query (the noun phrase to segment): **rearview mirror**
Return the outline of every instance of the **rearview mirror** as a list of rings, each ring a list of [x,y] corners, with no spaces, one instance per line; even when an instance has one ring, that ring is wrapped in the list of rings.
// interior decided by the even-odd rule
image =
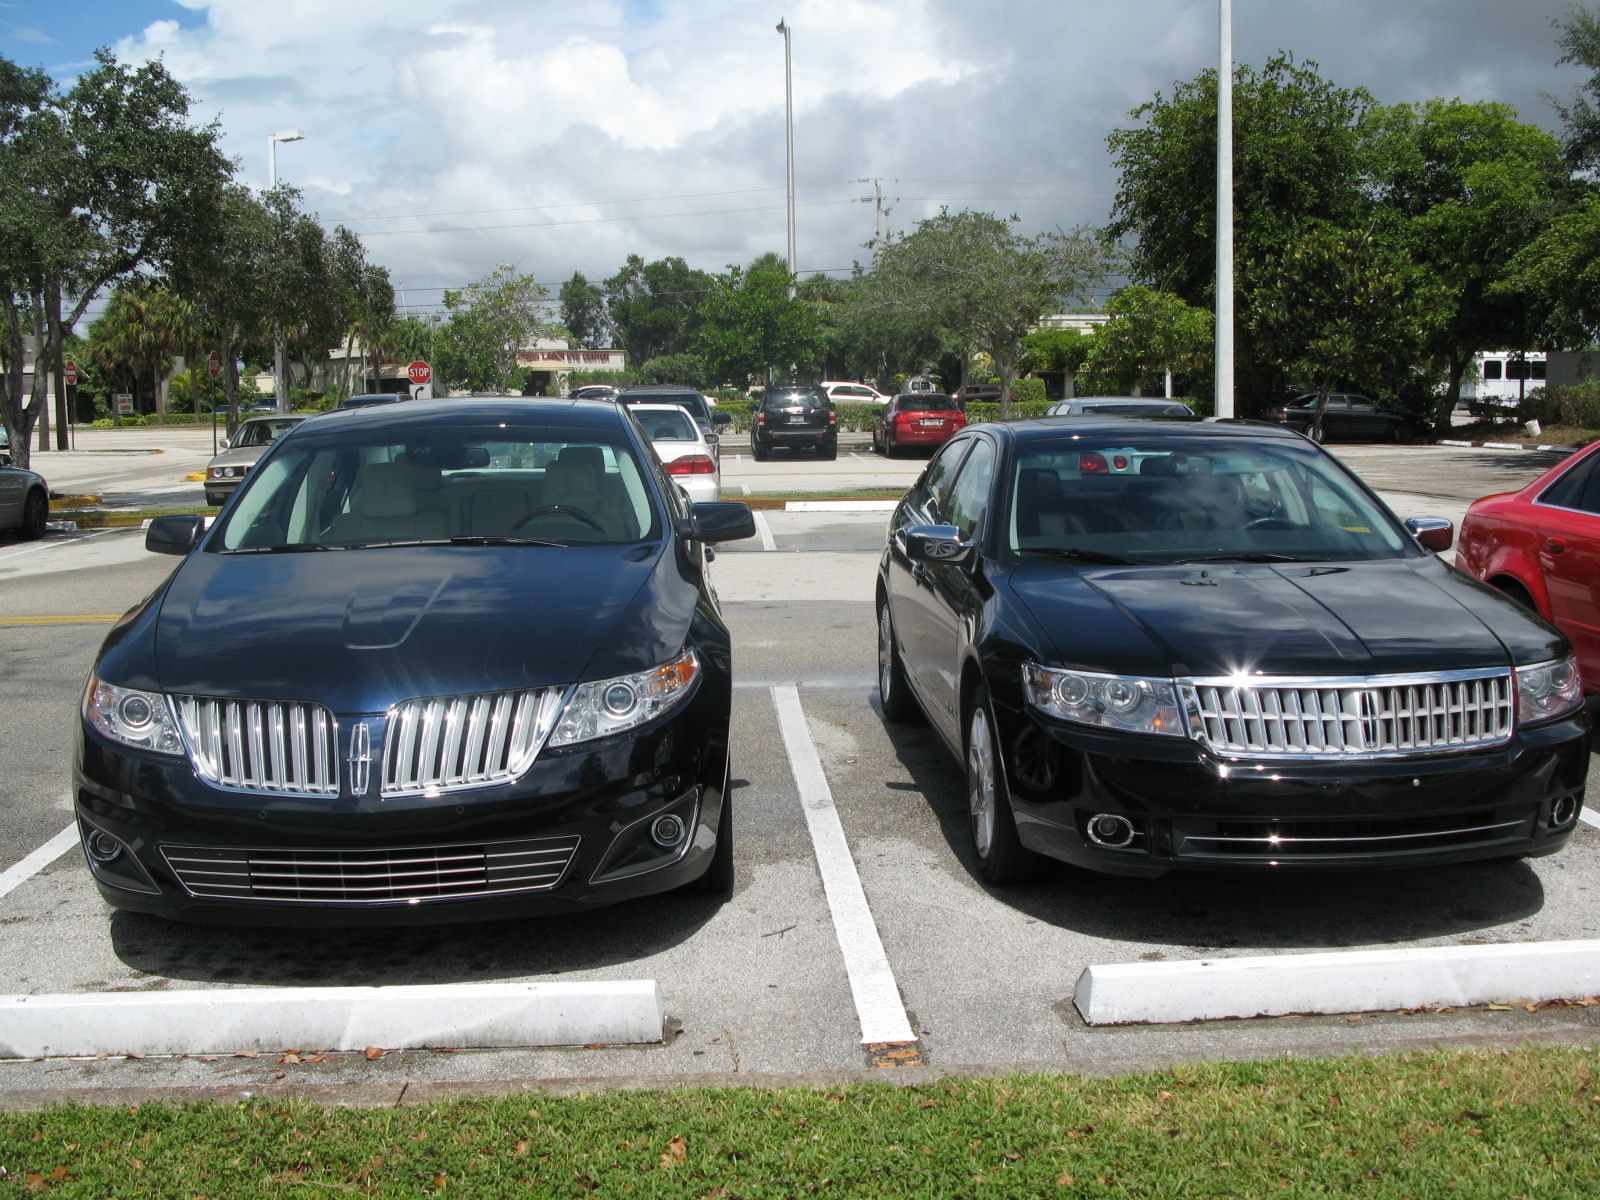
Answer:
[[[152,519],[147,531],[146,551],[181,556],[187,555],[200,541],[206,528],[206,517],[198,515],[158,516]]]
[[[728,424],[732,422],[732,414],[720,410],[712,413],[712,422],[714,426],[719,426]]]

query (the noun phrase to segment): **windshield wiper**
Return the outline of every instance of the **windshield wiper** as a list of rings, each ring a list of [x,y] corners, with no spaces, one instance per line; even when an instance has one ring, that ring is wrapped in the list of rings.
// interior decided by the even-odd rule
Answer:
[[[290,543],[263,547],[242,547],[224,551],[231,554],[270,554],[341,550],[348,547],[339,547],[316,543]]]
[[[1321,561],[1320,556],[1293,555],[1275,552],[1255,551],[1179,558],[1171,560],[1173,564],[1185,564],[1215,562],[1247,562],[1256,563]]]
[[[1031,547],[1018,550],[1020,554],[1052,557],[1060,560],[1112,565],[1134,565],[1144,561],[1088,549],[1073,547]]]
[[[462,535],[449,538],[450,545],[510,545],[566,548],[568,543],[543,539],[528,538],[512,535]]]

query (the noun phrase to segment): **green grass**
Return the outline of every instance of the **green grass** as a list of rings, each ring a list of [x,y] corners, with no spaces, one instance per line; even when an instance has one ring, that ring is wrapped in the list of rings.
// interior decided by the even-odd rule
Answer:
[[[293,1101],[93,1108],[74,1106],[0,1114],[0,1194],[99,1197],[501,1196],[780,1197],[823,1195],[900,1197],[1053,1196],[1130,1197],[1593,1197],[1600,1188],[1600,1051],[1522,1050],[1183,1067],[1167,1073],[1107,1079],[1052,1075],[803,1089],[704,1089],[569,1096],[538,1093],[382,1109],[341,1109]]]

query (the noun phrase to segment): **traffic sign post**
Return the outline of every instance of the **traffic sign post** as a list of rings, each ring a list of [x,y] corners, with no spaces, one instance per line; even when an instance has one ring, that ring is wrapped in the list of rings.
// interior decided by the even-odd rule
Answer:
[[[68,359],[64,365],[64,377],[66,385],[71,386],[76,386],[78,379],[78,371],[76,361]]]
[[[213,351],[208,354],[208,371],[210,378],[214,380],[218,377],[220,370],[220,358],[218,352]]]
[[[421,359],[410,363],[407,368],[410,398],[414,400],[430,399],[434,396],[431,385],[432,373],[431,365]]]

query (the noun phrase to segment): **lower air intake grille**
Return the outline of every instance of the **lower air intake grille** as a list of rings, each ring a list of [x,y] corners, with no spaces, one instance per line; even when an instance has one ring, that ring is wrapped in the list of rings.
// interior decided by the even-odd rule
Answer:
[[[253,900],[297,904],[360,906],[481,898],[551,890],[561,882],[581,840],[576,836],[458,845],[331,850],[268,848],[247,849],[162,846],[167,863],[187,891],[196,898]]]

